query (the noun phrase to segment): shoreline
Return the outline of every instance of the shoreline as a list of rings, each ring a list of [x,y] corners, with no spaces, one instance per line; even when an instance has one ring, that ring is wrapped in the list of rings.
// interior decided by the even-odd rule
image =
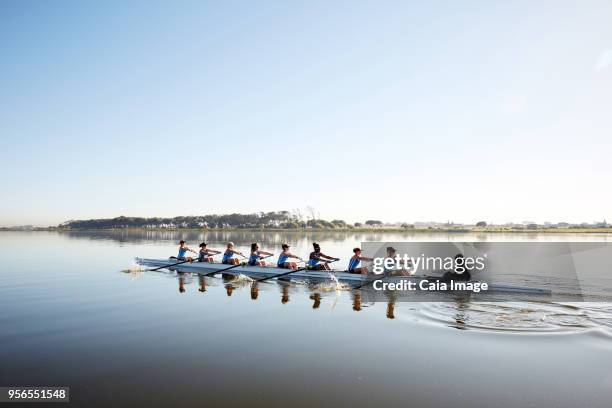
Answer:
[[[103,232],[198,232],[297,232],[305,233],[318,232],[385,233],[453,233],[459,234],[470,233],[502,234],[513,233],[526,234],[565,234],[569,233],[588,234],[594,234],[599,233],[612,234],[612,228],[563,228],[559,229],[553,228],[531,229],[501,228],[454,228],[445,229],[441,228],[387,228],[383,227],[379,228],[337,228],[333,229],[321,228],[297,228],[293,229],[273,228],[142,228],[138,227],[134,228],[112,228],[90,229],[68,229],[51,227],[26,229],[16,228],[7,228],[1,227],[0,232],[82,232],[86,233]]]

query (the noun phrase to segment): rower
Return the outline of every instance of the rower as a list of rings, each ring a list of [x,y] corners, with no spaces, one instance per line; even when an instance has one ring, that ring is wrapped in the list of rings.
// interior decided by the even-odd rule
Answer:
[[[232,242],[228,242],[226,251],[224,253],[222,261],[223,264],[236,265],[237,265],[241,262],[236,258],[234,258],[234,254],[239,255],[244,257],[244,255],[240,252],[235,250],[234,247],[234,243]]]
[[[180,244],[177,259],[180,261],[191,261],[194,259],[191,257],[187,257],[186,254],[187,252],[191,252],[195,254],[196,254],[196,252],[190,249],[186,244],[184,240],[182,240],[178,243]]]
[[[466,266],[465,268],[465,263],[463,254],[459,253],[454,258],[454,269],[451,271],[446,271],[440,280],[442,282],[449,283],[452,281],[468,281],[472,278],[470,272]]]
[[[262,255],[271,256],[274,254],[268,252],[259,250],[259,247],[257,243],[252,243],[251,246],[251,251],[248,263],[251,266],[266,266],[266,262],[262,260],[261,261]]]
[[[309,269],[322,270],[328,270],[332,269],[328,266],[329,261],[338,261],[338,258],[331,257],[322,253],[319,243],[313,243],[314,251],[310,253],[309,257],[308,266]],[[324,262],[320,264],[319,262]]]
[[[289,269],[293,269],[293,270],[297,269],[297,263],[288,261],[288,259],[297,259],[303,261],[301,257],[291,254],[289,251],[290,246],[284,242],[282,245],[282,251],[278,259],[277,266],[280,268]]]
[[[408,264],[410,265],[403,264],[405,265],[402,265],[402,269],[398,270],[385,269],[384,273],[388,275],[401,276],[411,276],[411,275],[410,271],[406,268],[408,268],[412,265]],[[386,248],[387,254],[387,258],[391,258],[391,259],[395,260],[397,255],[396,249],[391,246],[390,246]]]
[[[370,258],[361,256],[361,252],[362,252],[360,248],[354,248],[353,251],[354,255],[350,259],[349,264],[347,269],[349,273],[368,274],[368,268],[364,266],[360,267],[361,261],[367,261],[372,262],[374,258]]]
[[[209,249],[207,249],[207,243],[203,242],[199,245],[200,249],[198,258],[198,262],[207,262],[212,263],[214,262],[213,257],[215,255],[221,253],[221,251]]]

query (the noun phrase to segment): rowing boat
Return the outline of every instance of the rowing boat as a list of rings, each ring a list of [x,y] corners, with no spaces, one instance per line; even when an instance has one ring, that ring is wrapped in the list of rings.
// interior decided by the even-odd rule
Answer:
[[[245,265],[235,266],[218,263],[199,262],[195,261],[176,265],[176,259],[157,259],[135,258],[136,263],[143,266],[158,268],[163,267],[180,272],[202,274],[213,274],[217,272],[235,276],[243,275],[258,279],[267,278],[291,271],[286,269],[270,266],[255,266]],[[282,277],[286,279],[297,278],[314,281],[322,281],[332,279],[332,276],[339,281],[349,283],[361,284],[380,279],[384,282],[399,282],[403,280],[412,280],[417,281],[430,278],[422,276],[387,276],[383,278],[378,275],[366,275],[350,273],[343,271],[305,270],[299,270]],[[543,294],[551,294],[550,290],[545,288],[525,287],[508,284],[494,283],[488,283],[489,291]],[[478,283],[478,281],[469,281],[473,283]]]

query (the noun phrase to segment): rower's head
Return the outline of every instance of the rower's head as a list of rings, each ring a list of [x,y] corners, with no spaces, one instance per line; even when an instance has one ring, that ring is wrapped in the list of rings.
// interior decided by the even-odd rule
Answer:
[[[320,252],[321,250],[320,245],[317,243],[313,243],[313,247],[315,252]]]
[[[203,242],[199,245],[200,248],[205,249],[207,247],[207,243]]]
[[[360,255],[361,253],[361,249],[359,248],[354,248],[353,251],[355,255]]]
[[[395,257],[396,253],[396,249],[390,246],[386,248],[387,252],[387,256],[390,257]]]
[[[234,247],[234,243],[232,242],[228,242],[227,244],[227,248],[229,249],[233,249]]]
[[[290,246],[288,244],[284,243],[283,245],[282,243],[282,248],[284,251],[289,249]]]
[[[252,243],[251,246],[251,252],[257,251],[259,248],[258,244],[256,243]]]
[[[182,246],[183,245],[185,245],[185,241],[184,240],[180,240],[179,244]]]

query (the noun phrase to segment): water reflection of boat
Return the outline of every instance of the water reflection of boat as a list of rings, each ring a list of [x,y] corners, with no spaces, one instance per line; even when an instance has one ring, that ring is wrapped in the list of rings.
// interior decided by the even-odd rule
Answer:
[[[283,279],[299,278],[314,281],[324,281],[332,279],[360,286],[371,282],[375,280],[390,283],[397,283],[408,280],[416,282],[432,278],[421,276],[388,276],[355,274],[344,271],[327,271],[302,269],[295,271],[274,267],[242,265],[229,268],[224,263],[192,262],[174,266],[177,261],[172,259],[150,259],[136,258],[136,262],[141,265],[155,268],[166,267],[182,272],[187,272],[208,275],[220,273],[228,280],[231,276],[243,275],[257,279],[271,278],[284,273]],[[551,289],[520,286],[500,283],[488,283],[488,291],[542,294],[551,294]],[[480,283],[477,281],[469,281],[468,283]]]

